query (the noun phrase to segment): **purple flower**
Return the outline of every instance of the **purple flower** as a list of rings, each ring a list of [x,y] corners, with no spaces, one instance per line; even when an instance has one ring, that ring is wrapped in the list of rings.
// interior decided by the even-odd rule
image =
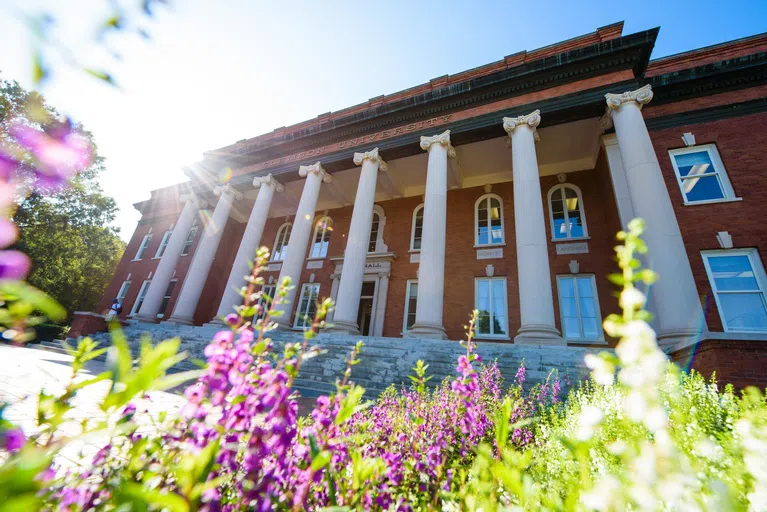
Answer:
[[[17,240],[18,236],[18,230],[16,226],[13,222],[8,219],[0,217],[0,247],[6,247],[10,245]]]
[[[0,279],[21,280],[25,278],[29,272],[31,264],[30,260],[23,252],[12,250],[5,251],[0,251]]]
[[[26,439],[22,429],[17,427],[15,428],[6,430],[0,434],[0,446],[6,450],[12,453],[16,452],[22,448]]]
[[[225,320],[227,324],[231,326],[235,326],[238,322],[239,321],[239,317],[238,315],[234,313],[229,313],[231,314],[226,315]]]

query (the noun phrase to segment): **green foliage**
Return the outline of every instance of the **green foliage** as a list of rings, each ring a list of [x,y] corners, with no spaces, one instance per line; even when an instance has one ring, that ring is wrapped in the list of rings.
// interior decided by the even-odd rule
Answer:
[[[47,293],[63,305],[69,315],[78,310],[91,311],[95,309],[126,247],[118,235],[118,229],[111,226],[117,211],[116,203],[112,198],[105,196],[98,182],[98,177],[104,169],[104,159],[96,154],[96,147],[91,134],[81,129],[78,130],[87,137],[94,151],[94,159],[90,167],[72,178],[66,188],[41,194],[37,192],[26,193],[32,186],[33,176],[21,174],[22,184],[26,180],[26,190],[22,187],[12,219],[20,231],[16,248],[27,254],[32,261],[32,271],[28,278],[29,283]],[[36,126],[44,120],[58,117],[58,113],[36,92],[27,92],[15,82],[0,79],[0,145],[6,142],[5,138],[12,123],[21,122]]]

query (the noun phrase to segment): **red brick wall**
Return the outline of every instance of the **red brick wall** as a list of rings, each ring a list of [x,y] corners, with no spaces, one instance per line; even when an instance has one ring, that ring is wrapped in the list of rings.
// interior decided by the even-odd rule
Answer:
[[[67,333],[67,337],[76,339],[81,336],[87,336],[99,332],[107,331],[107,326],[104,318],[93,314],[81,314],[75,313],[69,332]]]
[[[763,341],[742,341],[708,340],[695,346],[689,347],[671,354],[672,359],[684,369],[696,369],[708,379],[714,371],[720,385],[731,383],[739,390],[748,386],[767,387],[767,344]]]
[[[722,331],[722,326],[700,252],[704,250],[715,250],[720,248],[715,235],[720,231],[729,231],[735,248],[757,248],[763,262],[767,249],[767,225],[762,202],[767,195],[767,175],[764,171],[765,167],[763,150],[767,145],[767,114],[756,114],[700,124],[683,126],[650,132],[651,136],[678,220],[699,293],[703,297],[708,328],[712,331]],[[735,193],[743,201],[685,206],[681,192],[667,150],[683,147],[681,136],[683,132],[692,132],[696,138],[696,144],[715,143],[722,159]]]

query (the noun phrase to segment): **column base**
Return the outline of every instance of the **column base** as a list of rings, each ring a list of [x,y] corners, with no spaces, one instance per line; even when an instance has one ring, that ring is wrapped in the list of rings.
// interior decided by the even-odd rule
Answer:
[[[354,335],[359,335],[360,333],[358,326],[356,322],[350,321],[338,320],[334,320],[331,326],[324,329],[323,328],[323,332],[343,334]]]
[[[659,332],[657,337],[659,346],[664,352],[668,353],[693,345],[705,337],[707,333],[707,329],[696,329],[687,328],[683,329],[671,329]]]
[[[549,325],[533,324],[530,324],[521,326],[514,339],[514,344],[531,345],[553,345],[566,346],[566,342],[555,327]]]
[[[134,320],[145,323],[153,323],[158,324],[161,320],[162,319],[158,319],[155,315],[154,317],[145,315],[138,314],[133,317]]]
[[[192,318],[183,317],[179,316],[179,317],[172,316],[167,320],[162,323],[172,323],[184,325],[194,325],[194,322]]]
[[[442,325],[427,323],[415,323],[408,333],[408,337],[415,338],[442,339],[448,339],[446,331]]]

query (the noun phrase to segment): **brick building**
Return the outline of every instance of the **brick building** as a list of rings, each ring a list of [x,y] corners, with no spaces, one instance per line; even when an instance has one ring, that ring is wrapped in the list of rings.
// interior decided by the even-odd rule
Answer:
[[[606,276],[617,269],[613,257],[614,236],[632,217],[643,217],[648,226],[649,263],[661,276],[649,293],[661,345],[675,359],[738,385],[767,384],[767,285],[762,256],[767,250],[767,228],[760,202],[767,194],[767,180],[760,150],[767,146],[767,33],[658,59],[650,59],[658,28],[623,36],[621,22],[586,35],[435,80],[203,154],[203,161],[186,169],[189,182],[153,191],[150,199],[134,205],[143,215],[100,305],[101,314],[116,296],[122,301],[125,321],[204,325],[230,312],[257,246],[269,246],[272,258],[265,275],[270,287],[287,275],[295,282],[289,309],[280,320],[281,330],[301,330],[317,298],[332,296],[337,304],[333,320],[337,332],[380,337],[461,339],[470,310],[481,310],[478,338],[494,343],[599,347],[612,344],[602,331],[600,318],[618,309],[614,288]],[[73,336],[104,326],[99,314],[80,313],[73,324]]]

